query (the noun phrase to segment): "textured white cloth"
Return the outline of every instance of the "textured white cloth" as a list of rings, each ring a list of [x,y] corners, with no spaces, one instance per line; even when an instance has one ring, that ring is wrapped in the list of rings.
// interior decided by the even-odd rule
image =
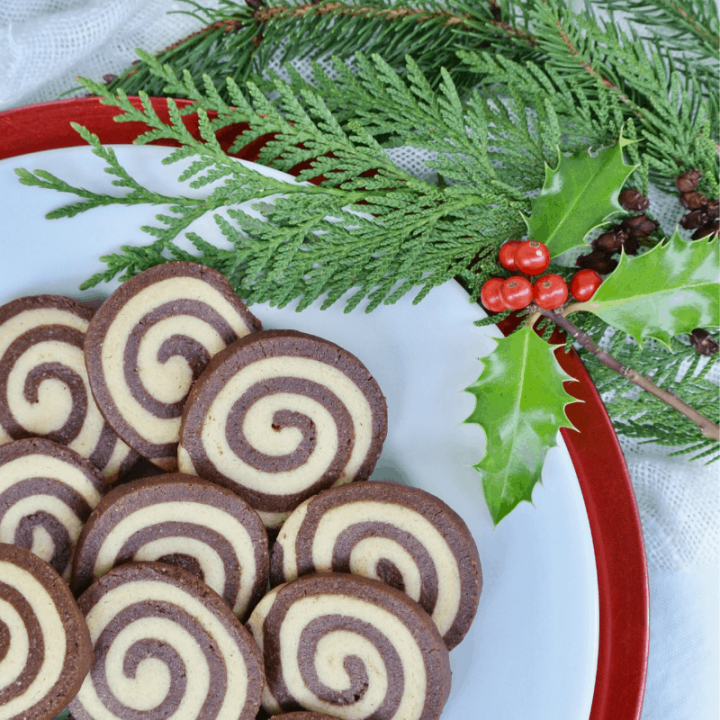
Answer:
[[[666,449],[624,441],[623,446],[635,489],[643,525],[650,575],[651,601],[651,651],[643,720],[718,720],[720,713],[718,682],[720,676],[718,620],[720,613],[720,574],[718,565],[720,544],[720,488],[717,465],[706,466],[679,458],[669,458]],[[76,86],[74,78],[80,74],[100,81],[105,74],[121,72],[133,59],[136,46],[154,53],[199,28],[195,19],[168,11],[188,9],[183,3],[166,0],[0,0],[0,108],[53,99]],[[421,151],[392,150],[393,159],[415,175],[428,175]],[[675,201],[668,208],[663,225],[671,228],[681,214]],[[655,211],[660,197],[651,197]],[[208,5],[217,5],[217,0],[202,0]]]

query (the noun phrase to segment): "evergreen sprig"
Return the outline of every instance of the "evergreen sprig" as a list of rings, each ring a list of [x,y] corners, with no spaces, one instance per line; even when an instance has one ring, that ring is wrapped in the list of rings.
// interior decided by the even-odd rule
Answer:
[[[170,65],[178,76],[188,70],[196,84],[201,84],[203,75],[209,75],[225,101],[231,100],[224,80],[230,76],[240,87],[251,78],[263,89],[272,89],[265,76],[269,66],[336,56],[348,61],[361,51],[368,55],[379,52],[390,66],[402,72],[409,51],[435,88],[439,84],[441,67],[453,68],[453,80],[463,89],[472,80],[454,60],[457,48],[469,49],[509,42],[516,44],[518,56],[523,56],[532,51],[532,42],[512,24],[510,5],[506,0],[463,4],[402,0],[323,0],[319,2],[295,0],[277,2],[221,0],[219,7],[209,8],[191,0],[182,0],[190,8],[186,12],[202,23],[203,28],[157,54],[160,63]],[[163,95],[163,83],[143,63],[132,67],[108,84],[108,90],[115,91],[121,87],[129,94],[137,94],[141,89],[152,95]]]
[[[677,447],[674,455],[687,454],[692,459],[704,459],[707,463],[717,460],[720,456],[717,442],[703,436],[692,421],[647,393],[630,386],[624,378],[604,365],[592,353],[580,348],[580,355],[607,407],[617,433],[642,442]],[[718,354],[708,358],[698,354],[683,335],[673,338],[669,348],[654,340],[649,340],[641,347],[624,333],[611,330],[606,350],[624,365],[633,368],[653,381],[658,386],[673,393],[716,424],[720,424],[720,407],[717,384],[708,379],[708,375],[718,361]],[[582,313],[572,317],[574,322],[599,342],[608,332],[610,326],[589,313]]]
[[[347,311],[369,296],[368,310],[395,301],[416,287],[416,303],[434,287],[456,276],[464,278],[476,297],[480,283],[497,269],[495,254],[499,243],[522,231],[522,212],[530,207],[526,194],[501,179],[488,153],[488,122],[481,102],[464,106],[450,76],[445,73],[438,91],[433,90],[416,64],[410,59],[403,78],[378,57],[359,57],[360,75],[344,74],[336,84],[323,75],[324,89],[342,93],[348,88],[358,96],[381,97],[388,118],[396,117],[414,145],[438,151],[434,166],[454,183],[440,187],[413,177],[393,164],[374,136],[383,131],[383,120],[370,124],[370,114],[342,125],[329,111],[322,95],[308,85],[297,96],[290,85],[277,78],[273,82],[280,99],[274,104],[250,81],[244,94],[232,80],[227,81],[232,106],[226,103],[209,77],[201,91],[187,72],[181,80],[151,56],[143,55],[146,64],[173,91],[181,89],[196,102],[201,138],[196,140],[183,124],[184,113],[169,99],[170,123],[163,123],[144,93],[139,107],[122,91],[113,96],[101,85],[85,80],[85,87],[122,111],[118,121],[144,122],[151,128],[137,139],[140,144],[163,139],[181,144],[163,162],[191,161],[179,177],[195,190],[207,187],[209,195],[199,199],[182,196],[170,198],[141,190],[137,182],[117,166],[116,157],[86,130],[82,132],[122,186],[132,191],[115,197],[82,191],[80,200],[54,212],[53,217],[73,215],[103,204],[169,204],[169,210],[157,216],[160,225],[142,228],[158,239],[154,243],[103,258],[109,268],[86,282],[86,288],[121,273],[124,278],[158,263],[163,258],[190,258],[174,241],[193,221],[208,212],[228,207],[226,215],[214,215],[220,231],[234,247],[230,250],[219,249],[194,233],[187,234],[199,253],[193,259],[221,270],[246,299],[283,306],[300,297],[299,310],[323,296],[326,308],[352,289]],[[259,160],[284,171],[306,164],[297,174],[298,183],[288,185],[224,153],[215,136],[218,129],[244,122],[247,126],[234,143],[233,152],[261,137],[269,138]],[[21,182],[73,193],[74,189],[51,175],[21,172]],[[237,208],[243,201],[275,198],[254,206],[267,222],[260,221]]]

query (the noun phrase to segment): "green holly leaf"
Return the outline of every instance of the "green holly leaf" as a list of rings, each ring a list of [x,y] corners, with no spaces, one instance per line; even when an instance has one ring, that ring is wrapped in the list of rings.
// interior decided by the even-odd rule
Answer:
[[[696,328],[716,328],[720,323],[719,279],[720,267],[720,245],[716,239],[705,239],[693,242],[683,241],[677,231],[670,240],[662,242],[645,254],[632,258],[623,253],[617,268],[603,283],[590,301],[576,305],[577,310],[591,311],[607,323],[631,335],[641,344],[647,338],[656,338],[667,346],[674,335],[691,331]]]
[[[496,525],[523,500],[531,501],[533,488],[540,479],[546,454],[556,443],[557,432],[562,427],[572,427],[565,413],[565,407],[576,400],[565,391],[562,382],[574,380],[560,366],[554,355],[556,346],[549,345],[527,326],[508,337],[498,340],[498,346],[490,355],[482,359],[484,367],[479,379],[466,390],[477,397],[476,408],[465,422],[480,424],[485,432],[487,444],[486,456],[474,467],[482,477],[483,491],[493,520]]]
[[[631,142],[621,137],[616,145],[599,150],[594,157],[585,151],[570,157],[560,156],[558,166],[555,170],[546,165],[545,183],[538,197],[533,201],[531,215],[526,220],[530,238],[546,244],[553,258],[575,247],[584,245],[586,236],[591,230],[607,221],[611,216],[623,211],[618,199],[621,188],[636,166],[625,164],[623,157],[623,148]]]

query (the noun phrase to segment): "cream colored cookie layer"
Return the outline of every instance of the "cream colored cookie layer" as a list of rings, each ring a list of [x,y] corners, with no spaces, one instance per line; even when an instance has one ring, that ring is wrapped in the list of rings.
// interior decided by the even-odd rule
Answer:
[[[123,662],[128,650],[140,639],[157,639],[173,648],[182,660],[186,669],[186,689],[179,706],[171,718],[196,718],[208,695],[219,692],[219,688],[210,686],[210,670],[205,655],[195,639],[183,628],[172,621],[172,606],[176,606],[192,616],[214,640],[218,653],[225,665],[227,689],[214,720],[237,720],[239,711],[246,703],[248,681],[246,663],[237,645],[220,620],[192,595],[169,583],[144,580],[126,583],[107,592],[91,609],[86,618],[92,640],[94,644],[111,621],[127,608],[139,602],[165,604],[170,607],[166,618],[140,618],[124,627],[116,636],[105,658],[105,672],[110,690],[118,701],[135,710],[146,711],[156,707],[164,700],[170,686],[170,677],[166,664],[153,659],[147,659],[140,663],[134,678],[125,677]],[[87,675],[76,699],[95,720],[117,720],[117,716],[107,709],[99,697],[91,675]]]
[[[276,587],[266,594],[254,609],[246,625],[252,634],[261,652],[264,653],[264,645],[263,624],[273,605],[278,592],[285,584]],[[262,706],[271,715],[279,714],[283,711],[279,704],[270,691],[266,682],[262,694]]]
[[[105,382],[114,403],[127,424],[134,428],[143,438],[154,444],[177,442],[181,418],[159,418],[141,404],[132,394],[125,377],[124,352],[130,335],[147,315],[160,306],[172,302],[191,300],[206,304],[221,316],[239,337],[245,336],[249,331],[244,319],[220,292],[207,283],[193,277],[179,276],[160,281],[141,290],[130,298],[110,324],[103,343],[101,359]],[[159,361],[158,352],[164,342],[176,335],[191,337],[205,348],[211,357],[225,347],[226,343],[212,325],[194,316],[181,314],[170,316],[157,322],[143,337],[138,350],[137,373],[140,382],[148,393],[161,403],[175,402],[185,397],[192,383],[192,373],[186,359],[175,355],[164,363]]]
[[[385,665],[377,648],[366,638],[356,633],[345,631],[329,631],[318,643],[313,662],[320,682],[337,691],[343,691],[350,687],[349,678],[343,664],[348,657],[354,656],[362,662],[368,677],[366,690],[357,702],[344,706],[328,703],[315,696],[305,685],[298,660],[298,649],[301,643],[301,636],[306,627],[317,618],[340,615],[367,623],[385,636],[401,660],[404,677],[401,700],[392,720],[419,720],[426,704],[427,678],[423,654],[413,635],[400,619],[388,611],[373,604],[350,596],[340,595],[315,595],[295,601],[288,610],[278,631],[279,636],[283,678],[290,693],[302,707],[330,714],[343,720],[363,720],[371,716],[383,702],[388,690],[388,678],[385,672]]]
[[[0,466],[0,495],[18,483],[35,478],[51,478],[70,488],[87,502],[92,509],[100,500],[100,494],[85,474],[78,468],[60,459],[43,454],[34,454],[14,459]],[[30,495],[16,502],[4,512],[0,520],[0,542],[11,544],[15,542],[16,531],[23,518],[32,516],[39,512],[45,512],[52,516],[64,526],[73,545],[76,543],[82,527],[82,519],[78,517],[74,509],[61,499],[53,495],[45,494],[38,490],[36,494]],[[52,538],[43,527],[35,527],[33,531],[33,540],[30,551],[48,563],[56,553],[56,548]],[[69,579],[71,569],[69,565],[61,571],[65,579]]]
[[[93,574],[98,578],[116,565],[118,555],[126,541],[137,532],[163,522],[187,523],[206,527],[223,535],[231,545],[240,565],[240,587],[233,605],[233,613],[240,615],[244,613],[250,601],[257,570],[252,540],[246,528],[231,515],[216,507],[210,505],[185,501],[159,503],[143,508],[125,517],[108,533],[97,553]],[[164,555],[180,552],[195,557],[203,571],[206,584],[222,596],[226,581],[223,563],[217,552],[206,544],[188,537],[180,537],[155,540],[139,549],[133,559],[137,561],[158,559]]]
[[[40,669],[32,683],[19,695],[0,705],[0,720],[23,717],[23,712],[33,706],[49,693],[60,679],[67,651],[67,638],[65,628],[53,598],[43,586],[30,572],[9,562],[0,561],[0,581],[15,589],[30,606],[40,629],[45,649]],[[6,654],[0,662],[0,691],[17,682],[25,668],[28,657],[30,642],[37,643],[37,638],[29,638],[26,622],[8,602],[0,599],[0,621],[9,629],[10,639]]]
[[[222,475],[237,479],[244,487],[264,493],[283,496],[304,491],[324,474],[335,455],[338,445],[338,432],[332,416],[319,402],[309,397],[287,393],[279,393],[260,398],[246,415],[242,430],[250,444],[257,443],[256,449],[268,455],[289,454],[297,448],[302,438],[300,431],[295,428],[272,429],[274,413],[280,410],[296,411],[312,419],[315,424],[317,439],[315,450],[304,464],[295,470],[280,472],[265,472],[246,463],[235,455],[226,438],[225,427],[230,411],[239,398],[256,384],[275,378],[289,377],[308,380],[325,386],[339,398],[352,418],[355,435],[355,443],[349,460],[342,473],[343,479],[352,479],[364,461],[372,439],[372,411],[365,396],[349,377],[334,367],[313,359],[279,356],[256,361],[236,373],[217,395],[208,409],[201,433],[201,441],[208,458]],[[195,469],[181,465],[181,471],[191,472]],[[180,453],[181,464],[186,461],[187,453]]]
[[[98,444],[105,422],[93,399],[88,380],[82,348],[55,340],[47,340],[33,345],[17,360],[8,377],[7,394],[9,411],[19,425],[32,435],[43,436],[62,428],[72,412],[72,397],[66,385],[58,379],[50,378],[41,383],[38,389],[38,402],[30,403],[24,395],[26,377],[38,366],[47,363],[59,363],[76,373],[82,380],[87,401],[87,409],[80,433],[67,445],[85,458],[90,458]],[[50,325],[59,325],[85,333],[89,323],[78,315],[54,308],[44,308],[24,311],[12,317],[0,326],[0,359],[14,341],[30,330]],[[117,438],[110,462],[101,470],[106,478],[115,479],[122,464],[132,451]],[[0,425],[0,445],[13,440]]]

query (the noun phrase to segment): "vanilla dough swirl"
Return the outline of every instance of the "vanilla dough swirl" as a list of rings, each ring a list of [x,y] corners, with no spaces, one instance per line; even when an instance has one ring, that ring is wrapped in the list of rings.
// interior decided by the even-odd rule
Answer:
[[[0,447],[0,541],[26,548],[51,565],[61,575],[69,581],[74,549],[83,525],[107,488],[100,471],[69,448],[44,439],[33,438],[12,442]]]
[[[193,476],[176,473],[142,479],[119,486],[105,496],[90,517],[79,539],[73,565],[72,588],[77,595],[87,589],[93,581],[114,567],[132,561],[159,561],[179,566],[192,573],[220,595],[242,621],[264,594],[267,588],[269,562],[267,533],[259,516],[244,500],[228,490]]]
[[[266,331],[241,339],[215,357],[192,390],[184,411],[178,457],[181,471],[194,474],[227,487],[245,498],[260,514],[268,527],[278,527],[295,507],[314,494],[333,485],[367,479],[379,457],[387,431],[387,409],[384,395],[366,367],[354,356],[331,342],[295,331]]]
[[[91,394],[83,353],[86,332],[94,312],[90,308],[69,298],[53,295],[39,295],[14,300],[0,308],[0,444],[20,439],[39,436],[67,446],[94,464],[111,483],[129,471],[139,456],[120,440],[101,415]]]
[[[64,708],[76,693],[90,668],[92,660],[92,647],[85,622],[67,586],[50,566],[26,549],[0,543],[0,720],[49,720]]]
[[[167,564],[142,562],[124,565],[114,569],[94,583],[79,599],[79,605],[86,618],[95,652],[92,668],[70,708],[74,720],[167,720],[171,718],[189,720],[254,720],[258,711],[264,678],[260,653],[252,637],[218,596],[190,573]]]
[[[481,567],[477,547],[466,525],[459,515],[438,498],[420,489],[389,482],[369,482],[330,489],[308,500],[296,509],[283,526],[273,549],[270,581],[274,586],[314,572],[349,572],[380,580],[404,592],[421,605],[432,618],[450,650],[466,636],[476,613],[482,585]]]
[[[320,712],[345,720],[437,720],[449,695],[451,675],[447,648],[429,616],[404,594],[378,581],[349,574],[326,573],[306,576],[277,589],[268,603],[263,600],[252,615],[249,625],[261,628],[267,687],[263,705],[271,713],[305,710]]]
[[[137,452],[165,470],[177,469],[177,444],[183,407],[191,385],[204,369],[211,357],[237,339],[262,328],[261,323],[250,313],[222,274],[210,268],[193,263],[175,262],[154,267],[125,282],[100,308],[90,324],[85,345],[87,367],[92,390],[101,412],[120,437]]]

